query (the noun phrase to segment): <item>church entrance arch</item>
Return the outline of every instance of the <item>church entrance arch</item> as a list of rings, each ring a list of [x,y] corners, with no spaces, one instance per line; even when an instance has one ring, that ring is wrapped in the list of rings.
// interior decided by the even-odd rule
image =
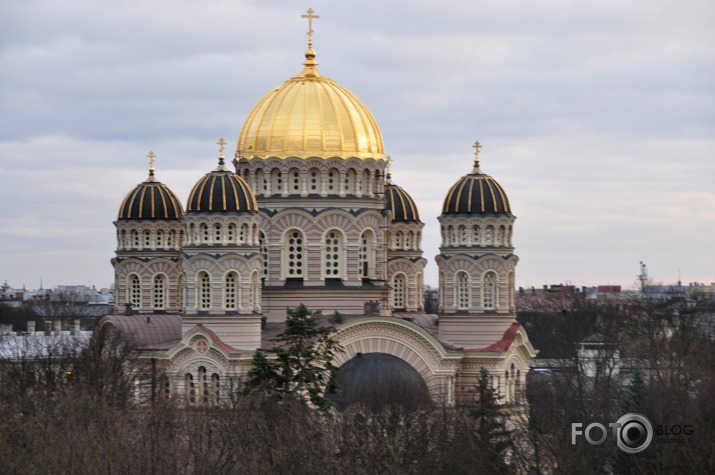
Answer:
[[[453,392],[453,382],[460,356],[449,356],[442,346],[428,333],[421,328],[407,321],[395,318],[376,317],[362,319],[348,323],[338,328],[336,340],[343,348],[343,352],[335,356],[334,364],[343,367],[360,355],[380,354],[386,356],[373,356],[367,357],[378,366],[382,366],[386,373],[385,366],[399,367],[406,364],[422,379],[433,401],[450,403]],[[368,361],[352,364],[368,367]],[[400,362],[387,357],[388,356],[396,357]]]

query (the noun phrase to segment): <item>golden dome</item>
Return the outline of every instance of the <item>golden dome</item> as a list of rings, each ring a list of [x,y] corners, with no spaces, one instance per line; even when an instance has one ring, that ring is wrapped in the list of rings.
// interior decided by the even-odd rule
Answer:
[[[299,75],[290,79],[264,96],[249,114],[240,133],[237,146],[237,157],[251,158],[288,157],[308,158],[313,157],[326,158],[337,157],[345,159],[356,157],[362,159],[383,159],[383,141],[379,127],[367,107],[349,91],[334,81],[319,74],[316,68],[315,52],[310,45],[306,53],[305,68]]]

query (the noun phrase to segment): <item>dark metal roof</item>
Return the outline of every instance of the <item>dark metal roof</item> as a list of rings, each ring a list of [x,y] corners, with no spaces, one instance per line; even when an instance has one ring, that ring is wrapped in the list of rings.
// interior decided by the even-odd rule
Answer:
[[[145,315],[139,314],[137,315],[112,315],[105,317],[107,321],[113,325],[123,333],[129,340],[134,345],[138,348],[145,349],[169,349],[181,340],[181,315],[157,314]]]
[[[254,195],[247,183],[239,176],[225,169],[219,169],[207,174],[198,181],[190,193],[187,204],[187,212],[231,212],[246,211],[253,212],[258,211],[258,206]]]
[[[183,208],[177,196],[164,184],[157,181],[150,181],[154,177],[150,175],[150,180],[139,184],[127,194],[120,207],[117,219],[180,219],[183,214]]]
[[[338,392],[326,395],[340,411],[357,402],[373,409],[377,409],[392,404],[399,404],[412,408],[431,404],[432,402],[426,383],[418,371],[405,361],[395,356],[384,353],[360,353],[343,365],[336,377]]]
[[[472,173],[462,177],[451,187],[445,199],[442,210],[443,214],[512,214],[508,198],[502,187],[491,176],[479,173]]]
[[[412,197],[402,188],[393,184],[389,180],[385,187],[386,209],[393,212],[393,222],[420,222],[419,212]]]

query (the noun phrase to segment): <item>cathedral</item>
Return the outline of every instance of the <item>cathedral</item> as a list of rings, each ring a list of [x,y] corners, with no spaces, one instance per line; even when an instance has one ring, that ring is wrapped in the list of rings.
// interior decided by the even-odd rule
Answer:
[[[162,369],[161,394],[197,404],[203,396],[237,384],[249,373],[254,350],[271,346],[271,338],[282,331],[287,309],[303,304],[326,315],[341,314],[335,337],[343,349],[334,362],[343,368],[342,384],[379,389],[386,380],[412,385],[437,403],[451,405],[471,402],[481,368],[487,369],[504,402],[518,402],[534,350],[524,329],[516,322],[514,293],[517,258],[511,241],[515,218],[504,190],[495,179],[481,171],[478,142],[473,163],[445,194],[440,221],[441,245],[436,261],[439,271],[439,307],[437,315],[424,312],[424,269],[428,263],[421,250],[423,225],[416,203],[390,172],[390,157],[385,155],[382,134],[370,110],[351,92],[318,71],[310,24],[302,71],[262,97],[248,115],[238,135],[234,158],[227,163],[221,138],[215,168],[198,178],[184,205],[154,169],[154,152],[150,152],[149,177],[129,192],[121,203],[116,225],[117,247],[112,263],[115,274],[115,311],[99,323],[117,328],[132,338],[142,355],[158,363]],[[310,9],[304,18],[317,18]]]

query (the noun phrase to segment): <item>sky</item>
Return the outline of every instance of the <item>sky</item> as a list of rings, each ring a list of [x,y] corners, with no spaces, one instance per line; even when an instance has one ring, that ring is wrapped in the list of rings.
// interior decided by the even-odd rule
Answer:
[[[494,177],[507,192],[515,216],[514,242],[519,259],[516,286],[553,284],[634,286],[640,260],[646,263],[653,282],[715,282],[715,4],[710,0],[386,0],[340,1],[314,0],[304,5],[288,0],[1,0],[0,11],[0,281],[30,289],[67,284],[110,286],[116,238],[113,222],[124,195],[147,177],[147,152],[156,152],[157,178],[172,188],[184,203],[195,181],[215,167],[219,136],[234,145],[247,114],[265,93],[301,71],[308,23],[300,17],[310,6],[320,18],[312,23],[319,71],[349,89],[370,109],[382,130],[386,153],[393,157],[393,181],[412,194],[425,224],[423,251],[429,262],[424,282],[437,285],[438,217],[446,192],[461,176],[471,171],[475,140],[480,140],[482,171]]]

